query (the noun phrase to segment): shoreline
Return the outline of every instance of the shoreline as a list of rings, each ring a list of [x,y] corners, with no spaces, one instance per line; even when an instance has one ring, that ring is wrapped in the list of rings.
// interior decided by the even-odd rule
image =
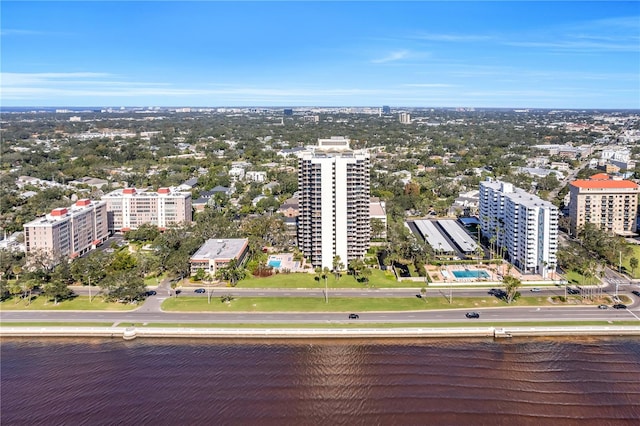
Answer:
[[[340,329],[318,328],[306,329],[292,328],[171,328],[123,327],[91,327],[69,326],[56,327],[18,326],[1,326],[0,331],[0,338],[15,337],[90,337],[121,338],[125,340],[132,340],[138,338],[202,338],[225,339],[289,339],[384,338],[440,338],[444,337],[455,338],[484,337],[502,338],[521,337],[591,336],[640,336],[640,326],[560,326],[538,327],[458,327],[438,328],[416,327],[378,328],[348,328]]]

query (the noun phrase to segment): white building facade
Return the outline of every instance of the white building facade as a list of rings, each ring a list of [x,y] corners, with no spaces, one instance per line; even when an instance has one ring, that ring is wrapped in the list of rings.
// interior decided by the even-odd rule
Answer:
[[[23,225],[25,240],[25,250],[28,257],[31,253],[42,252],[47,255],[50,260],[56,262],[64,257],[74,258],[83,255],[108,239],[109,235],[107,223],[107,212],[106,203],[102,201],[94,201],[87,199],[81,199],[68,208],[54,208],[51,213]]]
[[[366,152],[350,150],[349,140],[342,137],[333,137],[329,139],[319,139],[317,147],[301,156],[299,160],[298,188],[300,213],[299,217],[298,238],[299,247],[315,267],[327,267],[333,270],[333,260],[336,255],[346,267],[351,260],[363,257],[369,247],[370,239],[370,182],[369,173],[370,165],[369,156]]]
[[[106,203],[108,216],[109,232],[123,232],[138,228],[144,224],[151,224],[163,229],[168,227],[191,223],[192,216],[191,193],[187,192],[179,192],[172,188],[159,188],[157,192],[149,192],[132,188],[127,188],[114,191],[102,197]]]
[[[480,183],[479,200],[479,213],[481,225],[482,235],[489,240],[494,239],[500,249],[511,263],[522,272],[526,274],[540,274],[546,279],[551,271],[555,271],[557,263],[558,231],[558,209],[552,204],[506,182],[488,180]]]

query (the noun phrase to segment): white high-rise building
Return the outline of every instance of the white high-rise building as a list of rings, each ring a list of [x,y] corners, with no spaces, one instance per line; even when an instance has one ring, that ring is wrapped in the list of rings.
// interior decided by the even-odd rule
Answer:
[[[499,248],[504,251],[505,256],[517,268],[524,273],[534,273],[539,274],[546,278],[551,271],[555,271],[557,260],[556,256],[558,244],[558,209],[552,204],[506,182],[488,180],[480,183],[479,200],[479,207],[482,235],[490,240],[494,238]]]
[[[192,214],[191,193],[187,192],[179,192],[172,188],[159,188],[157,192],[149,192],[132,188],[126,188],[113,191],[103,196],[102,200],[106,202],[108,217],[109,232],[123,232],[137,228],[144,224],[151,224],[163,229],[168,227],[191,223]]]
[[[27,256],[37,252],[42,252],[54,264],[65,257],[73,258],[83,255],[105,241],[109,236],[107,221],[107,209],[105,201],[94,201],[87,199],[81,199],[68,208],[54,208],[51,213],[24,224],[25,248]]]
[[[370,200],[369,155],[363,151],[350,150],[349,139],[342,137],[332,137],[328,139],[318,139],[318,146],[300,156],[298,182],[300,216],[299,214],[298,239],[299,247],[315,267],[327,267],[333,270],[333,258],[338,255],[345,268],[352,259],[362,258],[369,247],[370,239],[370,215],[369,208]]]

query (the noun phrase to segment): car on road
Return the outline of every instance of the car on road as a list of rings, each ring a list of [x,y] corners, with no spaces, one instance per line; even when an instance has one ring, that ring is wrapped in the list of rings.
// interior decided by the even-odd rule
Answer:
[[[150,290],[144,293],[146,294],[144,295],[149,296],[153,296],[157,294],[157,292],[153,290]]]
[[[597,308],[602,309],[608,309],[608,306],[603,304],[597,306],[599,307]]]
[[[529,290],[532,292],[539,292],[541,291],[540,288],[533,288]]]
[[[567,291],[568,293],[573,295],[581,293],[580,292],[580,290],[571,288],[568,288]]]
[[[423,295],[419,294],[414,295],[417,297],[415,298],[422,298],[422,296]]]
[[[357,314],[351,313],[353,314],[349,314],[348,318],[351,319],[359,319],[359,315]]]
[[[199,289],[195,289],[194,292],[197,293],[205,293],[205,289],[203,288],[197,288]]]
[[[476,319],[480,317],[480,314],[477,312],[468,312],[464,315],[468,318],[476,318]]]
[[[616,303],[618,304],[614,304],[613,307],[615,309],[627,309],[627,307],[626,305],[621,303]]]
[[[640,297],[640,291],[635,290],[631,292],[633,293],[632,294],[636,295],[636,296]]]

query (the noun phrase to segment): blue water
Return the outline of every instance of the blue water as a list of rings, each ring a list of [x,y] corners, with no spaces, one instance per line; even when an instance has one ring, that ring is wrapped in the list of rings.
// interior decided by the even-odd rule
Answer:
[[[457,278],[489,278],[489,274],[485,271],[474,271],[468,270],[470,271],[453,271],[454,276]]]
[[[279,268],[281,265],[281,260],[269,260],[268,262],[268,266],[270,266],[274,268]]]

